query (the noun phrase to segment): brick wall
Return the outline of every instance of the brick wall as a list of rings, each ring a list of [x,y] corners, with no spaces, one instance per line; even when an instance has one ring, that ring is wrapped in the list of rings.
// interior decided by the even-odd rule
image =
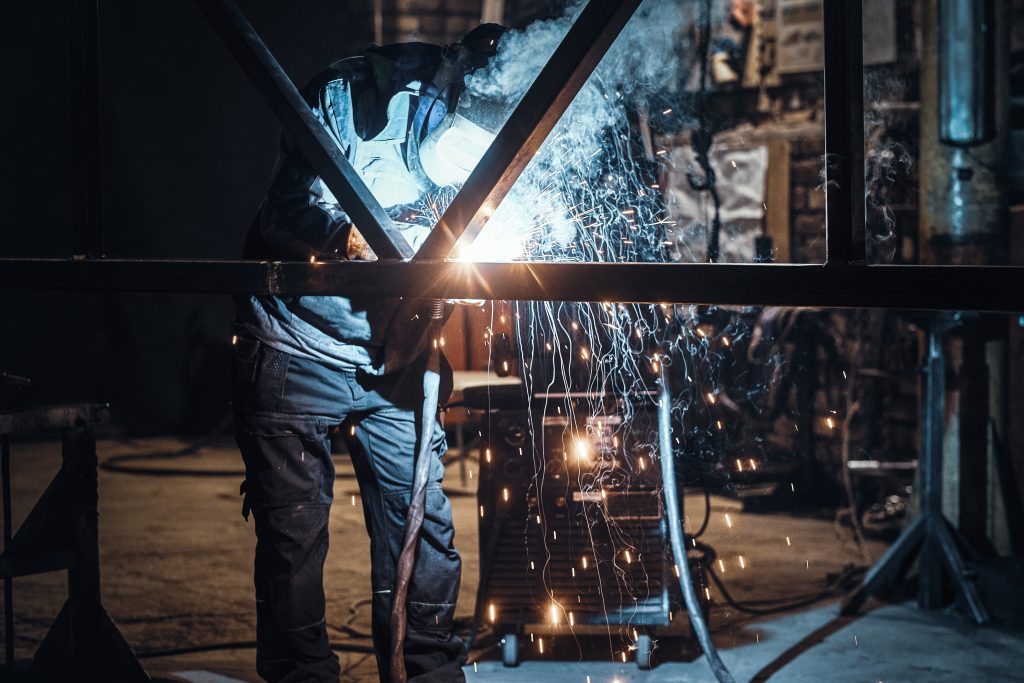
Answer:
[[[385,44],[397,42],[417,41],[444,45],[455,41],[462,37],[466,32],[480,23],[482,4],[481,0],[381,0],[383,13],[383,40]]]

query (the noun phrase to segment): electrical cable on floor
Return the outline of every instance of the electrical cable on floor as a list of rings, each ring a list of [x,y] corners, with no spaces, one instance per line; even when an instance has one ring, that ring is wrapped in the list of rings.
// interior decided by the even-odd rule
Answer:
[[[160,451],[114,455],[103,460],[99,465],[100,469],[121,474],[162,477],[169,476],[200,477],[222,477],[241,478],[246,475],[243,469],[207,469],[137,466],[129,463],[152,461],[168,461],[196,454],[209,445],[209,440],[186,445],[180,449],[172,451]],[[353,479],[356,475],[346,472],[336,473],[337,479]]]
[[[688,535],[692,539],[696,539],[700,537],[704,534],[708,527],[711,515],[711,496],[710,491],[705,482],[703,480],[701,483],[704,495],[705,509],[703,520],[697,531]]]
[[[219,439],[230,426],[233,419],[230,412],[216,427],[207,434],[175,450],[125,454],[108,457],[99,463],[99,469],[126,474],[134,474],[156,476],[195,476],[228,477],[244,476],[244,472],[237,470],[220,470],[178,469],[162,467],[139,467],[127,463],[150,461],[168,461],[197,454],[204,448],[209,446]]]
[[[716,586],[728,605],[741,612],[756,615],[765,615],[781,613],[816,603],[824,599],[841,594],[854,585],[851,581],[863,573],[864,569],[859,567],[853,568],[847,567],[831,585],[819,592],[802,596],[789,596],[785,598],[766,600],[755,600],[743,602],[734,599],[721,579],[709,564],[707,570],[708,575]],[[785,604],[774,604],[783,600]],[[763,607],[754,606],[763,604]]]
[[[864,566],[848,565],[820,591],[774,598],[741,601],[734,599],[721,578],[714,570],[714,564],[717,558],[717,553],[711,544],[696,541],[693,537],[686,535],[688,551],[696,550],[700,555],[696,560],[706,571],[721,593],[727,604],[742,612],[750,614],[773,614],[789,611],[847,591],[855,586],[866,570]]]

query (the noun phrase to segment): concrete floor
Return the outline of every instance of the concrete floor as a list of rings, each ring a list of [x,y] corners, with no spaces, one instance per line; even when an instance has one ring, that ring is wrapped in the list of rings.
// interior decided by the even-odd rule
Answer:
[[[251,580],[253,529],[240,517],[239,477],[144,476],[100,471],[101,552],[104,603],[126,637],[139,653],[230,641],[248,641],[255,637]],[[964,625],[955,614],[921,612],[909,605],[882,606],[857,619],[837,619],[835,604],[819,604],[811,609],[774,618],[751,619],[724,606],[715,609],[711,621],[723,658],[739,681],[981,681],[1024,680],[1024,634],[992,628],[978,629]],[[851,563],[864,563],[847,532],[835,526],[831,517],[743,513],[737,501],[714,497],[712,518],[705,539],[717,549],[730,591],[741,601],[820,591],[829,576]],[[709,681],[711,673],[684,638],[665,637],[656,653],[663,663],[649,673],[618,661],[617,644],[603,645],[607,640],[560,635],[542,656],[533,646],[525,650],[520,667],[506,670],[496,659],[494,648],[473,654],[480,662],[466,670],[471,681],[621,681]],[[332,550],[326,570],[328,617],[336,643],[351,638],[338,627],[347,623],[360,630],[368,630],[368,610],[349,607],[367,596],[369,588],[368,548],[355,482],[341,457],[331,526]],[[145,665],[157,679],[198,682],[257,681],[251,648],[146,658]],[[29,659],[65,597],[65,577],[53,574],[15,580],[17,657]],[[57,469],[59,446],[50,442],[13,446],[14,521],[17,525]],[[472,610],[478,567],[475,499],[467,492],[452,497],[465,572],[458,613],[468,615]],[[157,465],[161,467],[237,471],[238,455],[226,442]],[[180,449],[183,443],[173,439],[100,442],[100,460],[116,455]],[[374,659],[366,654],[341,653],[345,681],[376,681]],[[702,500],[687,496],[688,510],[701,512]],[[885,546],[872,541],[867,554],[876,558]],[[454,489],[458,489],[456,468],[448,473]]]

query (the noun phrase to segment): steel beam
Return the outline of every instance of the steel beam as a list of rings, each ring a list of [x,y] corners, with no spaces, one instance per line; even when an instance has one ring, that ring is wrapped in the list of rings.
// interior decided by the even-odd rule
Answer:
[[[246,293],[278,295],[340,295],[374,297],[461,298],[573,301],[652,302],[734,305],[753,305],[1009,312],[1024,312],[1024,269],[1017,267],[959,266],[854,266],[839,269],[820,265],[611,263],[455,263],[443,261],[379,262],[340,261],[311,264],[306,262],[130,260],[0,259],[0,290],[48,290]]]
[[[75,121],[72,143],[78,176],[75,185],[75,219],[73,225],[73,254],[86,257],[99,257],[103,255],[101,155],[102,146],[98,28],[98,0],[72,0],[70,4],[71,56],[71,111]]]
[[[590,0],[513,112],[483,157],[416,254],[417,261],[447,257],[458,242],[467,244],[479,233],[486,221],[505,197],[635,11],[642,0]]]
[[[202,11],[282,124],[300,151],[338,200],[378,257],[382,259],[406,259],[412,256],[413,250],[348,161],[338,145],[315,115],[285,72],[236,5],[230,0],[195,0]]]
[[[865,262],[865,190],[863,96],[862,0],[828,0],[823,3],[824,21],[824,59],[826,182],[826,265],[841,266]]]
[[[110,413],[109,404],[70,404],[16,411],[0,411],[0,434],[4,436],[57,429],[66,429],[86,424],[95,425],[109,423]]]

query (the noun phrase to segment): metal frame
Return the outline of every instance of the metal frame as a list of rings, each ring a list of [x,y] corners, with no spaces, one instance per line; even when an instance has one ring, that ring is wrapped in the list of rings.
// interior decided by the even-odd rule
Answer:
[[[677,302],[701,304],[952,310],[1024,311],[1024,285],[1021,268],[998,266],[903,266],[839,267],[816,265],[619,263],[455,263],[444,261],[317,262],[141,260],[119,259],[0,259],[0,289],[238,293],[301,295],[402,296],[427,299],[453,297],[526,300]]]
[[[48,680],[77,680],[84,675],[124,683],[141,683],[151,680],[101,603],[99,552],[97,459],[94,426],[109,420],[109,407],[104,404],[77,404],[0,413],[0,458],[4,519],[4,546],[0,558],[0,575],[4,580],[5,604],[5,662],[9,676],[15,668],[14,644],[13,578],[62,570],[68,571],[68,598],[36,651],[30,670]],[[10,437],[54,430],[62,431],[62,462],[59,470],[15,533],[11,531]]]
[[[381,260],[375,263],[347,262],[316,263],[213,260],[103,259],[99,185],[99,74],[96,0],[75,0],[75,42],[80,80],[75,109],[81,113],[80,198],[73,259],[0,259],[0,290],[50,289],[279,294],[335,294],[380,296],[707,303],[735,305],[770,305],[1024,312],[1024,269],[1019,267],[955,266],[868,266],[864,260],[863,110],[861,37],[862,11],[860,0],[824,1],[826,172],[826,263],[821,265],[731,265],[636,263],[518,263],[466,265],[445,260],[458,240],[470,241],[517,178],[639,4],[639,0],[591,0],[473,174],[412,262],[410,249],[256,33],[230,0],[196,0],[286,129],[354,219]]]

